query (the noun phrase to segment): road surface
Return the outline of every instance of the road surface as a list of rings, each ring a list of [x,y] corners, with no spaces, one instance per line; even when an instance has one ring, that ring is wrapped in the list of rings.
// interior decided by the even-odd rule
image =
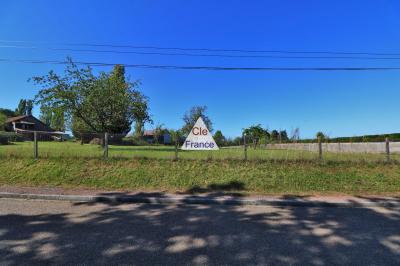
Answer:
[[[400,210],[383,208],[334,208],[198,205],[172,205],[77,203],[54,201],[22,200],[0,199],[0,265],[21,265],[25,264],[42,265],[50,264],[89,265],[95,264],[108,265],[296,265],[400,265]]]

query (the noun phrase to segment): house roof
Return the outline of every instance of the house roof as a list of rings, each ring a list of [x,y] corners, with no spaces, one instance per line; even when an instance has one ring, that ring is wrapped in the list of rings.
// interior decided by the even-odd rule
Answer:
[[[32,115],[20,115],[22,116],[11,117],[6,120],[6,123],[18,122],[28,124],[35,124],[37,122],[38,124],[42,124],[45,127],[49,129],[46,131],[54,131],[51,127],[44,123],[43,122]],[[35,121],[34,123],[26,121],[20,121],[26,118],[31,118]]]
[[[155,134],[155,130],[154,129],[152,130],[145,130],[143,134],[145,136],[154,136]],[[166,135],[164,134],[169,134],[169,133],[164,131],[165,132],[162,134]]]
[[[6,120],[7,123],[14,122],[21,120],[27,117],[29,117],[29,115],[20,115],[22,116],[11,117]]]
[[[153,136],[154,134],[154,130],[145,130],[143,135],[146,136]]]

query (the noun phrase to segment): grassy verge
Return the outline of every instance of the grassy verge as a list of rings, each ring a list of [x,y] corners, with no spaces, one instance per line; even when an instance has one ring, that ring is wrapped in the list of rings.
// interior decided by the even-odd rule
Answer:
[[[396,163],[387,164],[383,163],[359,162],[331,162],[321,163],[309,161],[253,161],[231,160],[180,160],[175,162],[167,159],[134,159],[116,158],[105,161],[100,159],[50,158],[36,161],[26,158],[0,158],[0,185],[49,186],[91,188],[110,190],[159,190],[173,192],[204,192],[223,191],[238,192],[246,194],[314,194],[339,193],[363,195],[372,194],[400,195],[400,164]]]

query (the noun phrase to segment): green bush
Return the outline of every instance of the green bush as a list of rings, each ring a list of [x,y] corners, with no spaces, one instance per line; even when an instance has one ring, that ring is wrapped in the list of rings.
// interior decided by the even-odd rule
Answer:
[[[9,143],[8,140],[8,138],[0,135],[0,145],[5,145]]]
[[[128,136],[130,137],[126,137],[122,138],[122,145],[140,146],[143,146],[148,145],[150,144],[143,139],[144,138],[138,137]]]
[[[7,142],[20,142],[24,141],[24,137],[20,134],[18,134],[14,132],[8,132],[0,131],[0,139],[7,139]]]

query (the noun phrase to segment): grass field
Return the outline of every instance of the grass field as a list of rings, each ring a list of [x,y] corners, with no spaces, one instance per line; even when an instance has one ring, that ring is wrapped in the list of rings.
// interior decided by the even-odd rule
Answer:
[[[88,144],[82,145],[72,142],[39,142],[39,158],[100,158],[104,155],[101,146]],[[174,158],[174,147],[170,146],[117,146],[109,145],[109,157],[114,158],[145,158],[168,159]],[[285,150],[255,149],[248,148],[248,160],[283,160],[287,161],[306,160],[314,160],[318,159],[318,154],[314,152],[293,150]],[[244,152],[242,148],[224,148],[217,151],[185,151],[179,150],[179,159],[185,159],[244,159]],[[327,161],[384,161],[387,157],[383,154],[349,153],[324,153],[323,158]],[[4,157],[21,158],[33,158],[33,142],[20,142],[9,145],[0,145],[0,156]],[[400,154],[395,154],[391,156],[391,159],[400,161]]]
[[[109,160],[102,160],[103,152],[101,146],[68,142],[39,142],[39,160],[33,160],[33,142],[25,142],[0,146],[0,185],[49,186],[92,188],[110,190],[153,190],[175,192],[209,192],[220,191],[238,192],[246,194],[316,194],[339,193],[364,195],[369,194],[400,194],[400,162],[395,160],[386,164],[384,154],[346,154],[324,153],[324,160],[319,162],[317,153],[302,151],[248,149],[248,161],[243,160],[243,149],[233,148],[210,152],[188,151],[179,151],[179,160],[174,162],[174,147],[164,146],[109,146]],[[391,159],[398,159],[397,155]]]
[[[299,195],[332,194],[373,195],[400,195],[400,163],[342,162],[327,162],[305,161],[301,162],[269,161],[217,160],[174,160],[137,158],[130,159],[122,158],[113,158],[105,161],[101,159],[52,158],[36,160],[24,158],[4,158],[0,159],[0,185],[78,188],[91,188],[109,190],[139,191],[198,192],[233,192],[247,194],[284,194]]]

